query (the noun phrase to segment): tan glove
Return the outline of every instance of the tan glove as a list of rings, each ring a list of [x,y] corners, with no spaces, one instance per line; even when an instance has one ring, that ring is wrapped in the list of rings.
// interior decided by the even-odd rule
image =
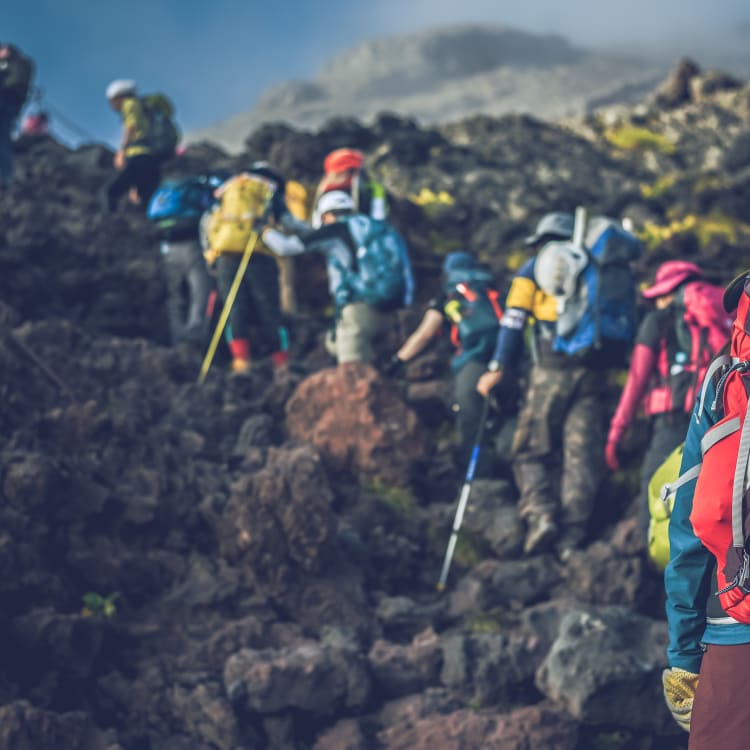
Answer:
[[[212,268],[215,264],[219,256],[218,252],[209,247],[203,253],[206,264],[208,268]]]
[[[690,732],[690,723],[694,697],[700,676],[679,668],[668,668],[663,671],[662,678],[664,696],[668,708],[679,726],[686,731]]]

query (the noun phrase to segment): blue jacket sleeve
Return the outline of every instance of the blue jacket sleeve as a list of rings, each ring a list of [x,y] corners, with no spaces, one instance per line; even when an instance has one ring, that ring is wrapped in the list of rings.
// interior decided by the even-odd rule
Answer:
[[[670,560],[665,571],[666,606],[669,634],[667,655],[670,666],[681,668],[696,674],[700,671],[702,656],[701,640],[706,626],[706,605],[709,597],[714,561],[711,554],[695,535],[690,519],[696,480],[685,484],[678,490],[669,524]],[[698,403],[695,407],[688,430],[680,473],[701,462],[702,458],[700,443],[703,436],[718,418],[707,405],[712,403],[715,395],[715,387],[712,383],[708,388],[704,408],[698,422]]]

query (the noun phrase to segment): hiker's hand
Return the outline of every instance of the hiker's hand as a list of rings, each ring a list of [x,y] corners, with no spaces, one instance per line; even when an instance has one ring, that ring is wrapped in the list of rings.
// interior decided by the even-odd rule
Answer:
[[[382,365],[381,370],[382,374],[388,377],[394,377],[400,373],[404,367],[406,363],[399,358],[397,354],[394,354]]]
[[[211,269],[215,264],[219,255],[214,249],[209,248],[204,251],[203,255],[207,266]]]
[[[666,668],[662,674],[663,692],[667,706],[678,725],[686,731],[690,732],[690,723],[694,697],[700,676],[679,668]]]
[[[502,378],[502,370],[498,370],[496,371],[487,371],[481,375],[477,383],[476,389],[483,397],[487,397],[492,389],[499,384]]]
[[[123,149],[119,149],[115,154],[113,161],[114,167],[119,170],[122,170],[125,166],[125,157]]]
[[[619,460],[617,454],[617,449],[618,447],[617,443],[610,441],[605,445],[605,459],[607,465],[611,471],[615,471],[619,470],[620,466]]]

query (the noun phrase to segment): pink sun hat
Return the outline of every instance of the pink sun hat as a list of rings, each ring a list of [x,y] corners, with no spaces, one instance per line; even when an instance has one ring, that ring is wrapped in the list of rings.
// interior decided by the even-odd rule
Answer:
[[[704,275],[702,269],[693,262],[679,261],[668,261],[661,264],[657,270],[653,285],[642,291],[642,296],[647,299],[651,299],[670,294],[682,284],[689,280],[703,279]]]

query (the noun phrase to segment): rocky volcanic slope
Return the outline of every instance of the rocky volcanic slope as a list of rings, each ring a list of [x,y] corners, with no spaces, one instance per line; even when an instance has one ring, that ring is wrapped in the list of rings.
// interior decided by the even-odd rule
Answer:
[[[99,214],[95,193],[110,173],[110,155],[95,147],[72,152],[43,140],[19,143],[19,183],[0,198],[0,561],[0,746],[6,750],[400,750],[684,748],[687,742],[663,707],[660,685],[666,639],[658,575],[649,569],[637,536],[631,499],[637,487],[637,458],[602,489],[588,546],[563,565],[551,556],[523,558],[514,489],[501,466],[497,478],[476,483],[446,594],[434,592],[462,474],[445,439],[449,417],[441,406],[447,351],[439,348],[410,366],[406,390],[368,367],[332,368],[321,346],[326,295],[320,259],[308,258],[298,268],[300,312],[289,316],[295,365],[282,374],[261,362],[249,378],[228,378],[221,358],[202,387],[196,384],[200,353],[164,347],[164,292],[155,240],[143,219],[128,210],[112,219]],[[659,94],[637,108],[605,110],[562,129],[525,117],[477,118],[439,129],[420,129],[408,120],[382,115],[372,128],[337,120],[315,134],[268,126],[250,136],[245,155],[232,159],[204,143],[170,165],[176,175],[213,165],[234,168],[261,156],[302,181],[314,181],[326,150],[339,145],[361,146],[394,196],[393,216],[413,244],[422,300],[431,294],[443,252],[457,246],[474,247],[505,281],[522,257],[517,241],[543,210],[586,204],[592,210],[630,217],[650,247],[641,263],[644,275],[669,256],[697,258],[722,282],[749,263],[750,236],[745,213],[750,197],[750,87],[683,65]],[[402,313],[404,331],[420,316],[416,310]]]

